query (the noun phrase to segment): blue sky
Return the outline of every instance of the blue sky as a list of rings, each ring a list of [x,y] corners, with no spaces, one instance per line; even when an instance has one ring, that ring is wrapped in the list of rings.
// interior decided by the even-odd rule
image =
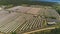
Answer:
[[[42,0],[40,1],[44,1],[55,2],[60,2],[60,0]]]
[[[38,1],[45,1],[52,2],[56,2],[60,3],[60,0],[35,0]]]

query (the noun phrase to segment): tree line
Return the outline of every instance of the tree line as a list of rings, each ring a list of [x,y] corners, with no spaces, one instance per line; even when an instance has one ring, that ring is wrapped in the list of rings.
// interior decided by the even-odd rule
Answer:
[[[16,5],[26,4],[31,5],[46,5],[51,6],[57,4],[54,2],[48,2],[36,1],[24,0],[0,0],[0,5],[11,5],[9,4]]]

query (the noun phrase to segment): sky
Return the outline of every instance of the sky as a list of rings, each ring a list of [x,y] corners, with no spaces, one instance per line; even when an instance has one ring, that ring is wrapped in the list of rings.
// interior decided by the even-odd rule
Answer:
[[[52,2],[56,2],[60,3],[60,0],[36,0],[39,1],[45,1]]]
[[[40,1],[44,1],[55,2],[60,2],[60,0],[42,0]]]

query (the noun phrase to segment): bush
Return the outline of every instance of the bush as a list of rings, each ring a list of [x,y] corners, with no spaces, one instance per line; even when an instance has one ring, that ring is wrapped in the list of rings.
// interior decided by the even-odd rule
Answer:
[[[48,18],[55,19],[56,19],[56,17],[50,17]]]
[[[12,34],[16,34],[16,32],[12,32]]]

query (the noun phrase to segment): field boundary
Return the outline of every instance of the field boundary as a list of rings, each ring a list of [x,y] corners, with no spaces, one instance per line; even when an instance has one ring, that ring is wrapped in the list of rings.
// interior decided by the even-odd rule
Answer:
[[[47,30],[49,30],[54,29],[59,27],[47,27],[49,28],[45,28],[37,30],[35,30],[30,32],[22,33],[24,34],[28,34],[36,32]]]

